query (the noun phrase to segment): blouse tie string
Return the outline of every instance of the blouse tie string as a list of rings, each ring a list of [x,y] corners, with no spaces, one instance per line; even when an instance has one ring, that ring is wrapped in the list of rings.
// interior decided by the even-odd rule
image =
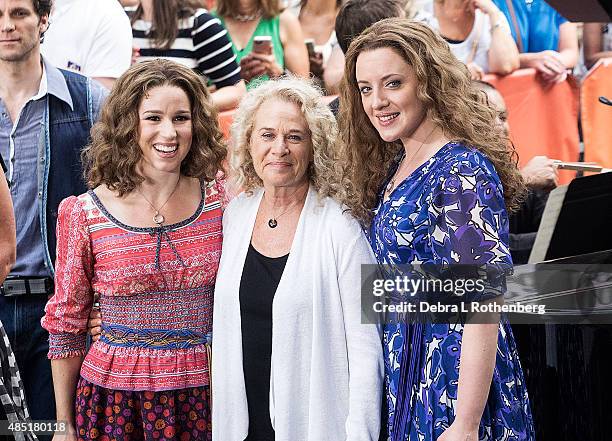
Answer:
[[[173,252],[173,253],[183,268],[187,267],[173,244],[169,234],[169,230],[162,226],[154,228],[154,232],[150,232],[151,237],[157,235],[157,241],[155,257],[155,265],[157,270],[161,270],[161,266],[160,257],[161,252],[162,240],[164,239]]]

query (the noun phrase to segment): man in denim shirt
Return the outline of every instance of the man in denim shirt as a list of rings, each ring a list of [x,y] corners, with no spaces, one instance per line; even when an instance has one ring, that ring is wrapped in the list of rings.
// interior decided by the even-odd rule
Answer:
[[[81,173],[80,152],[88,141],[89,132],[107,92],[99,85],[80,75],[59,70],[43,60],[40,54],[40,40],[47,27],[52,0],[0,0],[0,154],[4,157],[8,169],[6,176],[10,182],[16,222],[17,242],[16,260],[9,277],[0,288],[0,319],[4,324],[21,371],[32,420],[55,419],[55,411],[50,364],[47,359],[48,335],[39,324],[47,300],[53,293],[53,265],[55,258],[55,228],[59,201],[70,195],[83,193],[86,189]]]

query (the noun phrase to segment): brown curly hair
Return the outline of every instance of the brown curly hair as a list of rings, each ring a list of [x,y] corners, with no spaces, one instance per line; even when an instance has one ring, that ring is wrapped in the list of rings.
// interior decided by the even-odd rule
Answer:
[[[91,189],[104,184],[111,190],[122,196],[134,190],[145,179],[138,172],[138,165],[142,157],[142,152],[138,143],[139,133],[139,116],[138,111],[141,101],[151,89],[167,85],[179,87],[187,94],[191,105],[192,129],[192,141],[190,150],[181,165],[181,174],[205,181],[213,181],[219,171],[223,170],[222,164],[227,152],[217,121],[218,113],[211,101],[209,93],[201,77],[188,68],[167,60],[158,59],[136,64],[126,71],[116,82],[102,109],[99,121],[93,126],[91,134],[92,140],[82,153],[85,179]]]
[[[387,142],[382,140],[363,109],[355,72],[357,58],[363,52],[380,48],[390,48],[400,55],[413,69],[418,82],[417,96],[427,110],[427,116],[452,139],[474,147],[485,154],[492,162],[502,182],[506,206],[509,211],[517,209],[526,189],[517,166],[518,156],[507,137],[496,123],[496,110],[482,101],[481,93],[473,86],[466,66],[455,58],[446,42],[426,25],[402,18],[390,18],[377,22],[352,42],[346,55],[345,71],[341,86],[339,124],[342,143],[340,155],[344,167],[339,198],[363,225],[368,225],[373,215],[372,211],[377,205],[380,188],[386,178],[392,162],[403,147],[401,141]]]

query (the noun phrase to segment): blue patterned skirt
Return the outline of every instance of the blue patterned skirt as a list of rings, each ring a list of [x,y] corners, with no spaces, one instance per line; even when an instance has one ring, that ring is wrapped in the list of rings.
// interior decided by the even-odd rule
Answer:
[[[404,337],[415,324],[407,325],[386,325],[384,333],[387,404],[389,413],[388,427],[390,438],[414,441],[426,440],[434,441],[453,423],[455,415],[459,376],[459,364],[463,326],[458,324],[423,324],[420,344],[414,346],[418,352],[418,368],[410,398],[409,408],[410,416],[406,424],[402,429],[403,435],[394,432],[394,421],[396,413],[399,374],[403,352]],[[479,441],[534,441],[535,435],[529,400],[515,342],[510,325],[504,320],[500,326],[496,361],[488,399],[485,406],[479,429]]]

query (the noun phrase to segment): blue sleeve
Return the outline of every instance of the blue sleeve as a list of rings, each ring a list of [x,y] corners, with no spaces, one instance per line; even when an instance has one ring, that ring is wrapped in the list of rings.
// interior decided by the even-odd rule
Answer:
[[[89,83],[90,83],[91,102],[93,119],[92,123],[97,121],[103,104],[110,92],[106,88],[96,81],[90,79]]]
[[[569,21],[570,20],[568,20],[555,10],[554,12],[555,16],[555,21],[557,28],[558,29],[560,25],[565,23]]]
[[[505,275],[512,270],[512,262],[509,247],[509,224],[501,184],[492,164],[480,154],[472,156],[464,157],[446,167],[439,175],[432,193],[430,206],[428,211],[429,221],[429,238],[435,264],[455,266],[459,272],[477,267],[482,276],[486,270],[487,291],[486,298],[502,294],[505,289]]]

